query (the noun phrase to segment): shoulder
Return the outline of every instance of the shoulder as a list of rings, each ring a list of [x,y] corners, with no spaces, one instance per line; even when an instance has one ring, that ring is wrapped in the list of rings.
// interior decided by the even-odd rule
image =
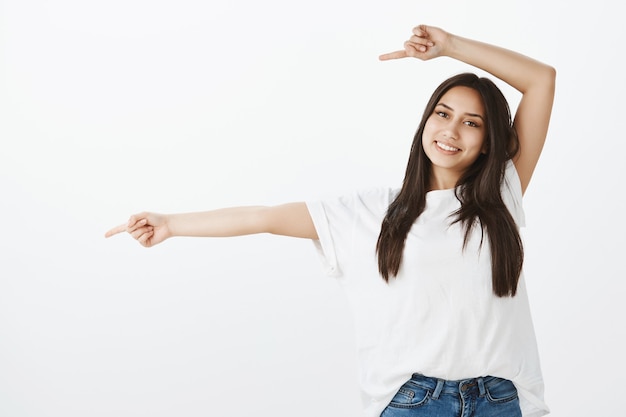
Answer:
[[[321,213],[325,217],[332,218],[342,218],[358,216],[365,214],[371,216],[380,217],[385,215],[390,204],[397,195],[400,190],[389,187],[373,187],[358,190],[338,195],[327,196],[316,200],[307,201],[307,205],[311,213],[317,218]]]
[[[362,210],[364,209],[377,211],[381,210],[386,210],[389,205],[397,195],[400,190],[389,187],[372,187],[370,188],[360,189],[341,195],[322,200],[322,203],[326,205],[338,205],[355,210]]]

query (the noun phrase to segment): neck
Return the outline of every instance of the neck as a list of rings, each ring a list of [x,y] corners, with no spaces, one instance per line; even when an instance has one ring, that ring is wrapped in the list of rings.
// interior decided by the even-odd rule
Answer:
[[[435,190],[439,190],[452,189],[456,187],[461,175],[460,173],[453,172],[449,170],[443,170],[439,168],[433,166],[431,172],[430,187],[429,191]]]

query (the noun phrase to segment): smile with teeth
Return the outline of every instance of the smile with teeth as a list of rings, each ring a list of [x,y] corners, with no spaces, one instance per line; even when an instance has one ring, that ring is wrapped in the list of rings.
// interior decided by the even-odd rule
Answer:
[[[444,144],[440,142],[436,141],[436,145],[440,148],[447,151],[460,151],[460,149]]]

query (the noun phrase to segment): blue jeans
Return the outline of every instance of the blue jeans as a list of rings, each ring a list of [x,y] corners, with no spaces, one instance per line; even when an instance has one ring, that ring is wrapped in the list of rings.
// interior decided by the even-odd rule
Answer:
[[[490,376],[454,381],[449,381],[428,377],[419,374],[415,374],[401,387],[385,410],[381,413],[381,417],[522,417],[517,391],[512,382],[505,379]]]

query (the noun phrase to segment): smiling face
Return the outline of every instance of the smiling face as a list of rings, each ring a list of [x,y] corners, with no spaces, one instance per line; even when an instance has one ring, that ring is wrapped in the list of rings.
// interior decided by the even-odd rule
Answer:
[[[454,188],[462,174],[473,164],[485,148],[485,110],[480,94],[472,88],[461,86],[450,88],[440,99],[425,124],[422,139],[422,144],[425,152],[432,164],[432,189],[441,189]]]

